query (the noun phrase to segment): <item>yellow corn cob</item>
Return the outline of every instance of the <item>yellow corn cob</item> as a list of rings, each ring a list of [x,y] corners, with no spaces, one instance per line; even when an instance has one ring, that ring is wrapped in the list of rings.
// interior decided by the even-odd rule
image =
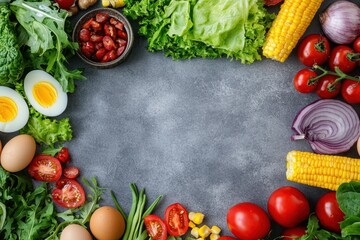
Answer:
[[[328,155],[324,155],[307,152],[292,151],[288,153],[286,158],[287,162],[287,167],[286,176],[288,180],[309,185],[328,189],[336,191],[340,184],[351,181],[351,180],[360,181],[360,159],[351,158],[340,156]]]
[[[267,34],[265,42],[263,48],[263,55],[268,58],[271,58],[280,62],[284,62],[290,54],[295,46],[310,24],[316,13],[320,7],[323,0],[285,0],[281,7],[279,12]]]

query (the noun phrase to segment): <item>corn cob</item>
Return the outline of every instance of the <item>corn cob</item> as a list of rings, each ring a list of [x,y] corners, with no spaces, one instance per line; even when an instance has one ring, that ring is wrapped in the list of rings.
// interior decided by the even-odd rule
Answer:
[[[324,155],[307,152],[292,151],[288,153],[286,158],[287,162],[287,167],[286,176],[288,180],[309,185],[328,189],[336,191],[340,184],[351,181],[351,180],[360,181],[360,159],[351,158],[340,156],[328,155]]]
[[[310,24],[316,13],[320,7],[323,0],[285,0],[281,7],[279,12],[267,34],[265,42],[263,48],[263,55],[268,58],[271,58],[280,62],[284,62],[290,54],[295,46],[306,30]]]

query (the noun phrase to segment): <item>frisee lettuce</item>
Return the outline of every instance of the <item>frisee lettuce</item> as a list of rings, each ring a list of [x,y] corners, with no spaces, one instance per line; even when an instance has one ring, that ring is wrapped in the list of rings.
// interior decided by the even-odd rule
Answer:
[[[238,1],[226,0],[222,1],[210,0],[142,0],[138,1],[134,0],[127,0],[126,5],[123,11],[126,16],[139,21],[139,33],[147,38],[148,42],[148,50],[152,52],[159,51],[164,51],[166,56],[170,56],[174,59],[187,59],[197,57],[206,57],[213,58],[225,56],[239,60],[243,63],[251,63],[257,60],[261,60],[261,48],[264,43],[266,32],[275,16],[266,11],[261,0],[244,0]]]

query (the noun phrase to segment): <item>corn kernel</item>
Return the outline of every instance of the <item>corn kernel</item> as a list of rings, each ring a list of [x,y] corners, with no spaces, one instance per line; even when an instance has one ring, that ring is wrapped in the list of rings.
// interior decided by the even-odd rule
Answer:
[[[220,238],[220,236],[221,235],[217,234],[212,233],[211,235],[210,233],[210,240],[216,240]]]
[[[196,225],[191,221],[189,221],[189,227],[192,228],[196,227]]]
[[[218,226],[215,225],[211,227],[211,233],[216,234],[220,234],[221,230]]]
[[[203,216],[205,215],[199,212],[190,212],[189,215],[189,219],[196,224],[197,224],[197,225],[202,223],[205,216]]]
[[[192,228],[191,232],[190,232],[192,236],[194,236],[196,238],[200,237],[199,236],[199,228],[197,227],[193,227],[195,228]]]
[[[211,229],[206,225],[202,225],[204,226],[200,227],[199,231],[199,235],[202,237],[206,238],[207,237],[211,234]]]

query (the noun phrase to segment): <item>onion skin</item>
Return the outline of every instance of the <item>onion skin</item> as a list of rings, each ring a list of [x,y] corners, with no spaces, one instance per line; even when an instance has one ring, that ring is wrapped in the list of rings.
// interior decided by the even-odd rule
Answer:
[[[299,111],[293,123],[292,128],[295,133],[291,139],[294,140],[299,140],[303,139],[307,140],[315,153],[326,154],[336,154],[348,151],[360,137],[360,122],[358,114],[355,111],[350,105],[342,101],[333,99],[320,99],[310,104]]]
[[[322,13],[320,15],[320,21],[324,34],[333,42],[339,44],[349,44],[354,41],[356,37],[360,35],[360,7],[356,4],[349,1],[341,0],[333,3]]]

